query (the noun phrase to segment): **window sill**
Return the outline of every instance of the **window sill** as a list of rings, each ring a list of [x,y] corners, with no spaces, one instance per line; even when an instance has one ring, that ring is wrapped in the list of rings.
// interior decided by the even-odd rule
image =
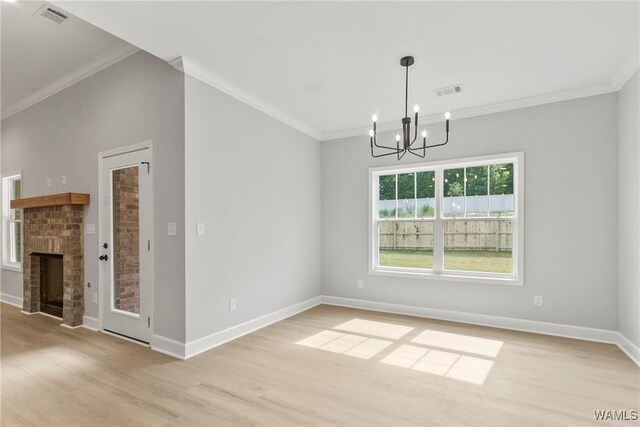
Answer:
[[[18,272],[22,273],[22,266],[20,265],[5,265],[3,264],[1,268],[4,270],[15,271],[13,272]]]
[[[370,275],[405,278],[440,281],[446,281],[485,284],[516,286],[524,286],[522,278],[506,277],[484,276],[479,276],[471,274],[459,274],[410,271],[406,270],[393,270],[380,268],[376,268],[369,271]]]

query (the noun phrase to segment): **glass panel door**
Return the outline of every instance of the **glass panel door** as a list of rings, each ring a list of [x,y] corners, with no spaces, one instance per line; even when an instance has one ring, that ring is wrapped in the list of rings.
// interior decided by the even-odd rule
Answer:
[[[118,154],[107,153],[100,161],[100,229],[99,266],[101,299],[100,300],[100,329],[117,333],[149,344],[152,333],[152,300],[153,290],[151,268],[153,256],[152,249],[152,238],[153,234],[151,152],[149,148],[136,149]]]
[[[113,223],[112,227],[113,233],[112,239],[113,245],[113,288],[112,293],[114,309],[136,314],[140,314],[140,250],[139,245],[140,239],[139,166],[133,166],[112,171],[112,195]]]

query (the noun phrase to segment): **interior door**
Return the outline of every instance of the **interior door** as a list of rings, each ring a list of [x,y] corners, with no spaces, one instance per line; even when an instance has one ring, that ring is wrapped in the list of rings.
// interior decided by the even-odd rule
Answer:
[[[144,342],[149,344],[151,336],[151,249],[152,218],[151,213],[151,196],[150,149],[145,148],[135,151],[101,158],[100,179],[100,246],[99,250],[101,299],[101,313],[102,329]]]

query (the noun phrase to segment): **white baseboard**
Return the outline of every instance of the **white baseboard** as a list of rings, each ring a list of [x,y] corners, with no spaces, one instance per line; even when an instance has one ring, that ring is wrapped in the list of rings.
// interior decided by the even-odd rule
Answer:
[[[88,316],[83,316],[83,327],[89,329],[93,331],[98,331],[99,329],[99,319]]]
[[[639,360],[640,350],[625,337],[616,331],[568,325],[537,321],[471,313],[420,307],[330,296],[323,296],[323,304],[363,309],[443,320],[528,332],[613,344],[618,345],[624,353],[640,366]]]
[[[632,342],[625,336],[622,333],[618,332],[618,341],[617,343],[621,350],[632,360],[640,367],[640,348]]]
[[[640,366],[640,349],[620,333],[616,331],[505,317],[429,308],[339,297],[327,296],[318,296],[244,323],[187,343],[183,343],[178,341],[157,335],[153,335],[151,345],[152,349],[180,359],[187,359],[208,350],[309,309],[321,304],[333,305],[428,318],[542,334],[599,342],[618,345],[624,353]]]
[[[347,298],[324,296],[323,300],[324,304],[372,310],[376,311],[415,316],[485,326],[550,335],[608,343],[618,343],[618,331],[591,328],[505,317],[447,310],[429,308]]]
[[[0,293],[0,301],[4,302],[11,305],[21,308],[23,308],[23,298],[19,297],[18,297],[4,293]]]
[[[196,355],[225,343],[287,318],[316,306],[322,304],[322,296],[318,296],[301,302],[271,313],[238,325],[229,328],[199,339],[187,343],[185,347],[185,359]]]
[[[183,360],[302,312],[321,304],[340,306],[443,320],[514,330],[606,343],[615,344],[633,361],[640,367],[640,348],[623,335],[617,331],[583,327],[473,313],[437,309],[331,296],[318,296],[199,339],[186,343],[153,334],[150,347],[154,350]],[[22,308],[22,299],[4,293],[0,295],[0,301]],[[99,323],[98,319],[88,316],[83,316],[83,327],[97,332]],[[29,315],[42,313],[23,313]]]
[[[185,343],[162,336],[153,334],[150,345],[151,349],[183,360],[185,359]]]
[[[61,322],[60,326],[69,329],[77,329],[82,327],[85,325],[80,325],[72,326],[62,323]]]

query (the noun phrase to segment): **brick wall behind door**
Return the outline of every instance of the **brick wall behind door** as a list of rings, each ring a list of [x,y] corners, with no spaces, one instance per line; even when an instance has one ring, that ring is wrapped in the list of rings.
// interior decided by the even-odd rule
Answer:
[[[140,313],[140,276],[139,253],[139,200],[138,167],[131,167],[113,171],[113,211],[114,233],[114,304],[116,309],[122,310],[134,313]]]

